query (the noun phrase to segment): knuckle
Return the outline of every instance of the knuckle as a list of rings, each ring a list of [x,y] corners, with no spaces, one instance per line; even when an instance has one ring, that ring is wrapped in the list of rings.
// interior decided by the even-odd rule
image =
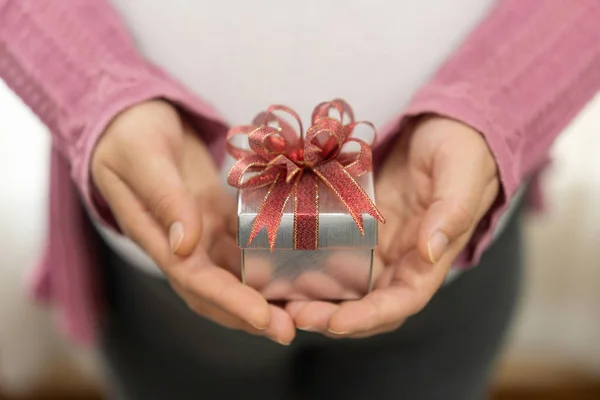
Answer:
[[[172,211],[177,203],[176,199],[171,193],[165,192],[163,188],[159,188],[150,193],[148,200],[149,206],[151,213],[160,219],[164,219],[169,216]]]
[[[455,228],[458,233],[463,233],[469,230],[472,225],[474,221],[474,215],[465,203],[459,203],[453,207],[452,212],[452,222]]]

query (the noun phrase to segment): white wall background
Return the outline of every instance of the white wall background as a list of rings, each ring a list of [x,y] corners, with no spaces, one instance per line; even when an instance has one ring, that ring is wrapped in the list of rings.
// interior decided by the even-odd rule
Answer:
[[[0,80],[0,388],[9,392],[25,393],[39,382],[51,379],[59,369],[71,364],[93,379],[95,374],[94,357],[86,350],[76,349],[66,342],[55,332],[51,314],[28,298],[23,289],[25,275],[36,261],[42,249],[45,229],[48,176],[50,136],[44,127],[21,102]]]
[[[526,295],[508,353],[520,358],[525,356],[576,363],[600,374],[600,110],[599,96],[565,132],[554,148],[555,163],[547,175],[548,213],[542,216],[530,217],[527,222],[528,264],[528,285]],[[66,358],[89,370],[94,358],[66,345],[54,332],[49,313],[31,303],[25,296],[20,285],[28,267],[34,262],[41,248],[46,209],[49,137],[45,129],[7,88],[0,82],[0,386],[16,391],[23,391],[42,378],[57,360]]]
[[[600,376],[600,94],[587,106],[558,139],[553,150],[554,162],[544,179],[547,196],[547,211],[544,215],[528,216],[526,226],[527,254],[527,286],[521,312],[517,322],[509,353],[510,357],[565,365],[572,364]]]

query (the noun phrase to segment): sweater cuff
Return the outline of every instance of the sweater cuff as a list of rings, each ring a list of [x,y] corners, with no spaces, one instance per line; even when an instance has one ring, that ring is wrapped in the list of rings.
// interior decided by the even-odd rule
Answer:
[[[520,158],[511,149],[502,133],[486,118],[485,105],[478,105],[466,97],[458,96],[447,88],[431,87],[419,92],[405,111],[381,131],[379,144],[375,147],[375,167],[378,168],[386,157],[396,138],[404,132],[410,131],[418,117],[427,114],[434,114],[459,121],[481,133],[486,140],[489,148],[496,161],[500,183],[499,194],[489,210],[479,223],[472,236],[470,241],[456,261],[455,266],[462,268],[476,265],[492,240],[500,218],[507,210],[519,188],[522,177],[518,176],[519,169],[516,164]]]
[[[80,191],[85,206],[92,217],[101,223],[119,231],[118,227],[108,206],[95,188],[91,178],[91,157],[96,144],[107,127],[116,116],[125,110],[140,103],[154,99],[163,99],[173,104],[192,125],[206,144],[216,163],[220,165],[224,158],[227,126],[215,110],[186,90],[177,82],[155,67],[145,65],[146,70],[142,73],[132,82],[130,78],[122,85],[118,81],[111,83],[115,90],[109,91],[105,90],[90,113],[85,120],[87,128],[70,150],[71,154],[71,167],[72,177]]]

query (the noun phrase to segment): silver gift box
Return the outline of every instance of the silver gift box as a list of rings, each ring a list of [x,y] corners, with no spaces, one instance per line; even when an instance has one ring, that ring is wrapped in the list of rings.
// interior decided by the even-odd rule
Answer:
[[[331,190],[320,183],[319,197],[318,250],[293,250],[294,210],[293,198],[287,203],[277,235],[274,251],[270,251],[266,228],[262,230],[249,245],[249,236],[258,211],[268,189],[241,190],[238,195],[238,244],[242,251],[241,279],[245,283],[257,289],[267,300],[276,301],[303,300],[327,300],[331,301],[359,299],[371,290],[373,277],[373,255],[377,242],[378,221],[368,214],[363,214],[364,224],[363,236],[349,213]],[[373,173],[368,173],[356,179],[373,201],[374,199]]]

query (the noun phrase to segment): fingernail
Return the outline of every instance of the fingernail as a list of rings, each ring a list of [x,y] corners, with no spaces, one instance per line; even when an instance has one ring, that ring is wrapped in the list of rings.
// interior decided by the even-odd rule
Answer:
[[[169,231],[169,241],[172,252],[176,252],[180,246],[183,241],[184,237],[184,233],[183,224],[177,221],[172,224]]]
[[[449,244],[449,239],[444,233],[440,231],[436,231],[430,238],[428,242],[428,252],[429,258],[431,263],[435,264],[441,258]]]
[[[251,323],[251,324],[255,329],[263,331],[264,330],[268,327],[264,326],[258,326]]]
[[[281,345],[285,346],[289,346],[291,343],[292,342],[287,342],[280,339],[275,338],[271,338],[273,341]]]
[[[328,329],[329,332],[336,335],[343,335],[348,334],[352,331],[336,331],[332,329]]]
[[[314,327],[310,326],[304,326],[302,327],[297,327],[298,331],[299,330],[310,332],[314,332],[317,330]]]
[[[246,320],[249,324],[253,326],[255,329],[263,331],[268,328],[270,323],[270,318],[265,314],[270,312],[262,306],[260,307],[255,307],[249,316]]]

